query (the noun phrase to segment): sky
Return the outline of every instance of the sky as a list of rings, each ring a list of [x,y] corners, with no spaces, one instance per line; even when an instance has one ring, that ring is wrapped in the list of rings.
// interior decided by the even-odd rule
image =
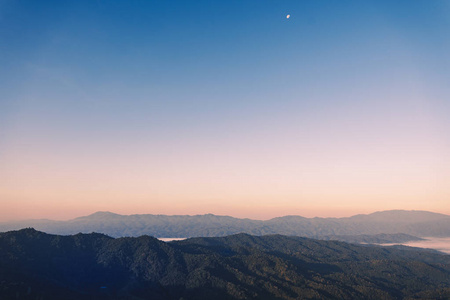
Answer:
[[[450,2],[446,0],[347,1],[315,0],[291,1],[176,1],[36,1],[0,0],[0,221],[35,218],[69,219],[99,211],[109,211],[122,214],[215,214],[260,219],[289,215],[340,217],[391,209],[424,210],[450,214]]]

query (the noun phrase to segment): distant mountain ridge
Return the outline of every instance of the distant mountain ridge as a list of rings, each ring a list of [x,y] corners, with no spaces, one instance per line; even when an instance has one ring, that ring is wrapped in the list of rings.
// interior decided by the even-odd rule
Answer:
[[[0,234],[0,299],[63,299],[67,300],[110,299],[134,300],[145,299],[167,300],[196,299],[234,300],[241,299],[377,299],[450,299],[450,256],[411,248],[409,252],[390,247],[359,246],[337,241],[322,241],[306,238],[277,235],[255,236],[246,234],[209,238],[194,238],[176,242],[165,243],[149,236],[116,239],[97,233],[64,236],[48,234],[30,228]]]
[[[396,234],[380,234],[368,235],[364,234],[358,235],[340,235],[320,236],[315,238],[322,240],[332,240],[341,241],[349,243],[364,244],[382,244],[403,243],[413,241],[420,241],[425,239],[406,234],[398,233]]]
[[[176,215],[172,216],[144,214],[122,215],[109,212],[100,212],[66,221],[34,220],[0,223],[0,232],[30,227],[49,233],[66,235],[80,233],[100,232],[115,237],[150,235],[157,237],[184,238],[189,237],[208,237],[223,236],[240,233],[245,233],[256,235],[278,234],[319,238],[323,237],[389,234],[405,234],[417,237],[450,237],[450,216],[426,211],[413,211],[394,210],[371,213],[367,215],[359,215],[343,218],[307,218],[299,216],[287,216],[274,218],[266,221],[247,219],[241,219],[228,216],[219,216],[211,214],[190,216],[186,215]]]

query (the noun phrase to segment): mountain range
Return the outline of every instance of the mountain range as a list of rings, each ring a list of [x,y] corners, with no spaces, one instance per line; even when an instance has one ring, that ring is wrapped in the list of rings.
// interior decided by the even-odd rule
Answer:
[[[450,256],[442,254],[413,249],[405,251],[389,247],[355,245],[337,241],[327,241],[277,235],[255,236],[244,234],[210,238],[194,238],[167,243],[149,236],[115,238],[96,233],[65,236],[47,234],[30,228],[0,234],[0,299],[67,299],[158,299],[176,300],[189,299],[398,299],[450,299]]]
[[[372,213],[367,215],[359,215],[343,218],[307,218],[299,216],[287,216],[275,218],[266,221],[236,218],[209,214],[192,216],[186,215],[177,215],[173,216],[144,214],[128,215],[121,215],[108,212],[100,212],[66,221],[36,220],[9,222],[0,223],[0,232],[30,227],[47,233],[67,235],[69,234],[98,232],[114,237],[135,237],[143,235],[148,235],[158,237],[183,238],[194,237],[218,237],[241,233],[256,235],[278,234],[329,239],[336,236],[343,240],[350,239],[363,241],[370,235],[390,234],[388,235],[403,234],[411,235],[410,239],[417,237],[450,237],[450,215],[421,211],[392,210]],[[399,242],[385,237],[382,242]],[[399,238],[404,241],[405,236]]]

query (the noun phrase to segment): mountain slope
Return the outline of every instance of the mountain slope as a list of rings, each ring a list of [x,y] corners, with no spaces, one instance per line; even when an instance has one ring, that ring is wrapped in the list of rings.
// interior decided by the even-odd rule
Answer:
[[[0,233],[0,299],[9,299],[74,299],[379,299],[420,298],[447,299],[450,295],[450,256],[413,250],[403,251],[392,248],[366,247],[335,241],[321,241],[304,238],[277,235],[255,236],[244,234],[213,238],[195,238],[177,242],[165,243],[148,236],[115,239],[101,234],[79,234],[71,236],[50,235],[31,229]]]

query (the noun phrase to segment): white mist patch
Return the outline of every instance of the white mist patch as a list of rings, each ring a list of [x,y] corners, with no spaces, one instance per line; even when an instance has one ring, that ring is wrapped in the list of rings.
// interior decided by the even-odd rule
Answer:
[[[184,240],[188,238],[157,238],[160,240],[164,242],[177,241]]]
[[[425,240],[419,241],[412,241],[404,243],[398,243],[380,244],[384,246],[401,245],[414,247],[425,248],[434,249],[445,253],[450,254],[450,237],[441,238],[435,237],[424,237]]]

